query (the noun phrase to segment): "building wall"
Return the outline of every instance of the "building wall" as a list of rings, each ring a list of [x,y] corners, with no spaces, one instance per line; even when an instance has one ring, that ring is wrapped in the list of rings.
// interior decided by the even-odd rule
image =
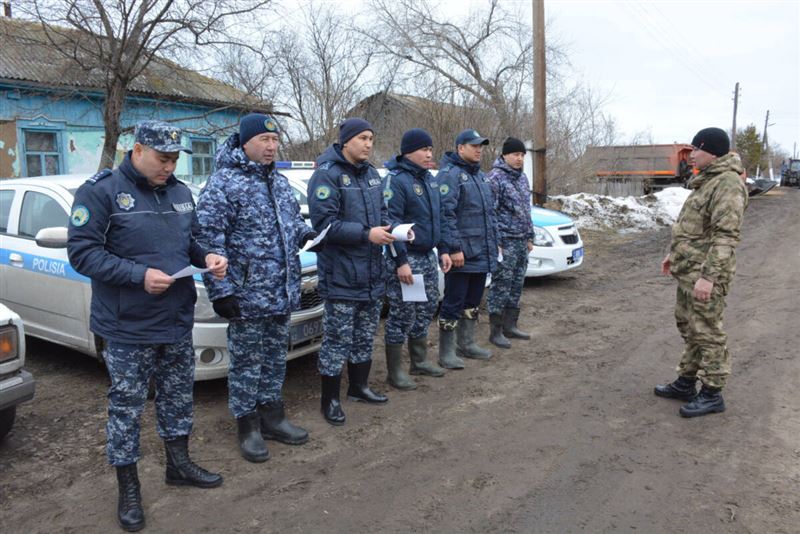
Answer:
[[[104,141],[101,95],[54,92],[0,83],[0,178],[30,175],[25,156],[28,152],[25,132],[41,132],[48,140],[55,136],[57,152],[48,160],[42,159],[38,165],[45,166],[57,157],[59,174],[92,174],[97,171]],[[216,111],[207,106],[171,102],[144,98],[130,97],[120,120],[123,129],[131,128],[119,138],[117,149],[117,161],[121,160],[124,155],[133,145],[132,127],[139,121],[152,119],[165,120],[183,129],[182,143],[191,148],[192,141],[211,141],[212,152],[236,127],[241,112],[231,109]],[[192,156],[182,154],[175,175],[187,181],[201,181],[202,177],[192,175]],[[198,165],[207,168],[214,156],[206,156],[205,165]]]

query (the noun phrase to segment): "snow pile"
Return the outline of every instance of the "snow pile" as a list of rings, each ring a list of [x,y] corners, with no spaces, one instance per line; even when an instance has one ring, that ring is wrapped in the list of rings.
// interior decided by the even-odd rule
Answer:
[[[579,228],[598,229],[610,228],[615,230],[637,232],[672,225],[676,220],[683,204],[690,192],[687,188],[671,187],[657,193],[638,197],[614,197],[582,193],[568,196],[555,196],[550,198],[561,204],[558,209],[574,219]]]

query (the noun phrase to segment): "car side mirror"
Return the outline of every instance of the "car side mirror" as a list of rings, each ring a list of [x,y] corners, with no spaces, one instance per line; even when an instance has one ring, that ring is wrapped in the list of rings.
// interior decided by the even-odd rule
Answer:
[[[35,237],[35,241],[38,246],[45,248],[50,248],[54,249],[67,247],[68,232],[66,227],[51,227],[49,228],[44,228],[38,231]]]

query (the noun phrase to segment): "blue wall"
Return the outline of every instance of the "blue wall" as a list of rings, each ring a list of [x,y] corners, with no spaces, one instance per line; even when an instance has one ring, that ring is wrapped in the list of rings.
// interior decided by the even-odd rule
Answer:
[[[102,113],[103,95],[98,93],[83,93],[51,91],[0,82],[0,177],[25,176],[27,170],[24,158],[19,156],[25,152],[23,130],[42,130],[54,132],[57,138],[60,174],[93,174],[97,169],[104,140]],[[156,119],[168,121],[183,129],[183,144],[191,146],[192,139],[212,141],[214,150],[234,129],[242,111],[235,109],[214,110],[211,106],[173,102],[139,97],[128,97],[120,121],[123,128],[131,127],[141,120]],[[175,173],[181,180],[192,181],[191,155],[182,154]],[[121,136],[117,148],[118,160],[133,146],[132,131]],[[195,177],[196,182],[203,178]]]

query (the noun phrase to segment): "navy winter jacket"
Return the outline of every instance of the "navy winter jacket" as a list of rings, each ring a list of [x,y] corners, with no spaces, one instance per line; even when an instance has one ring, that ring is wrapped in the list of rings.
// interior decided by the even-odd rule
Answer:
[[[397,254],[394,259],[397,268],[407,263],[407,251],[427,253],[437,246],[439,255],[447,252],[447,247],[441,236],[441,212],[439,182],[429,171],[399,155],[387,162],[387,167],[390,171],[384,181],[384,196],[387,200],[389,219],[399,224],[406,223],[415,223],[413,230],[416,238],[410,243],[395,241],[393,245]],[[386,254],[391,254],[389,246]]]
[[[366,161],[356,167],[345,159],[338,144],[333,144],[317,160],[318,167],[313,174],[308,185],[308,193],[310,217],[315,231],[321,232],[330,225],[322,250],[318,254],[319,293],[322,298],[333,300],[371,301],[384,297],[386,272],[382,258],[382,247],[371,243],[368,239],[369,228],[389,225],[387,209],[383,200],[382,181],[376,169]]]
[[[312,231],[300,215],[299,206],[292,189],[286,178],[275,170],[274,164],[267,166],[251,161],[241,149],[238,133],[230,136],[216,154],[216,168],[201,194],[197,205],[198,240],[207,250],[229,258],[228,270],[224,279],[219,280],[208,273],[204,274],[204,281],[211,301],[232,295],[236,297],[243,318],[256,318],[288,314],[299,307],[301,267],[297,252],[302,239]]]
[[[498,243],[491,188],[478,164],[468,163],[452,152],[446,152],[442,158],[438,175],[442,197],[444,227],[450,253],[464,252],[465,264],[460,269],[453,268],[450,272],[463,272],[490,273],[496,268],[498,253]]]
[[[170,275],[191,264],[204,268],[206,251],[193,238],[194,204],[190,190],[172,175],[164,186],[154,187],[133,167],[129,152],[120,166],[113,171],[102,171],[83,184],[76,193],[68,233],[68,255],[73,269],[92,279],[91,330],[107,340],[133,344],[171,344],[179,341],[192,331],[196,296],[195,283],[192,277],[178,278],[165,292],[153,296],[143,289],[146,268],[156,268]]]

